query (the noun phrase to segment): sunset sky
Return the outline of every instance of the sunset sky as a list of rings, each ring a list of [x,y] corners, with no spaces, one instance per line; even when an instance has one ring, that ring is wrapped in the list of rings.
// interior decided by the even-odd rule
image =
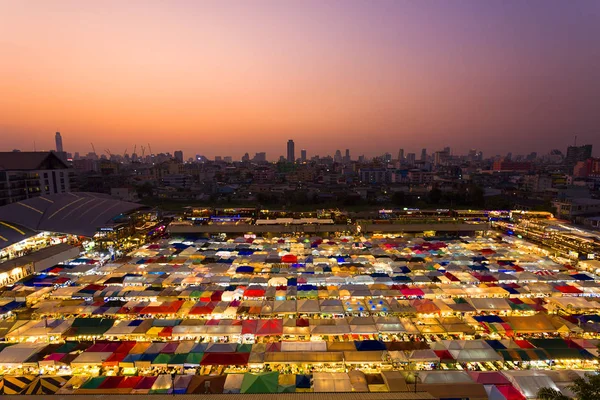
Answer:
[[[108,148],[115,154],[150,143],[154,153],[182,149],[186,158],[195,154],[240,156],[266,150],[269,160],[284,154],[287,139],[295,139],[297,151],[306,148],[310,157],[350,148],[353,156],[397,153],[399,147],[418,154],[423,146],[431,152],[449,145],[456,154],[472,148],[482,149],[485,155],[566,149],[577,133],[579,144],[593,143],[596,156],[600,150],[600,1],[505,0],[441,1],[264,0],[122,1],[0,0],[0,151],[25,150],[53,148],[54,131],[61,130],[66,151],[88,153],[93,141],[98,151]]]

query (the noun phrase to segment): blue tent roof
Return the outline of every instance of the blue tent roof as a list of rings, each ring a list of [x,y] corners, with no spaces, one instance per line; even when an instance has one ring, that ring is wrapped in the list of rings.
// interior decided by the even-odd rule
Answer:
[[[252,273],[254,272],[254,268],[250,266],[241,266],[236,269],[236,273]]]
[[[487,343],[495,350],[502,350],[506,349],[506,345],[505,347],[499,340],[486,340]]]
[[[315,285],[311,285],[305,284],[303,285],[299,285],[298,288],[299,291],[303,291],[318,290],[317,286]],[[288,280],[288,284],[289,286],[289,282]]]
[[[310,389],[311,387],[311,383],[312,375],[296,375],[296,386],[297,388],[306,389]]]
[[[387,349],[384,343],[380,341],[376,340],[366,340],[362,341],[354,341],[357,351],[370,351],[385,350]]]
[[[473,318],[479,322],[490,323],[501,323],[505,322],[498,316],[494,315],[486,315],[484,316],[474,316]]]
[[[590,281],[594,279],[589,276],[589,275],[582,273],[577,273],[570,276],[573,278],[580,281]]]

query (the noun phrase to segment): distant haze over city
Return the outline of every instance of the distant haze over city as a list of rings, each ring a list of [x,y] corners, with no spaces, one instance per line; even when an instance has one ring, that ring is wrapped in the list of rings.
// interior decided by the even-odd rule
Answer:
[[[117,154],[150,144],[154,153],[183,150],[185,157],[225,155],[238,159],[245,153],[266,152],[269,161],[286,154],[286,140],[294,139],[297,153],[305,148],[310,156],[332,154],[338,149],[369,157],[389,152],[395,155],[400,147],[418,154],[423,147],[431,152],[450,146],[453,153],[464,154],[473,147],[486,155],[544,153],[556,148],[564,152],[578,135],[577,144],[591,144],[600,149],[600,45],[600,2],[530,1],[463,1],[459,2],[357,1],[248,2],[206,1],[146,2],[142,3],[58,1],[48,2],[3,2],[0,8],[1,59],[0,68],[0,151],[55,149],[54,132],[61,131],[66,152],[89,153],[93,141],[99,154],[108,149]]]

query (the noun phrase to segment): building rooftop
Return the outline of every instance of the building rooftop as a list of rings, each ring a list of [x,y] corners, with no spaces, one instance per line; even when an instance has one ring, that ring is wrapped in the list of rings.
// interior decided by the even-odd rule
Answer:
[[[0,249],[2,249],[24,240],[37,234],[34,230],[29,229],[21,225],[0,220]]]
[[[5,170],[9,171],[14,170],[32,170],[55,169],[65,169],[69,167],[55,154],[51,152],[0,152],[0,170]]]
[[[139,204],[119,200],[107,195],[95,193],[79,192],[50,195],[37,197],[0,207],[0,220],[13,224],[18,224],[35,231],[46,231],[91,237],[96,233],[97,229],[121,214],[125,214],[144,207]]]
[[[32,263],[38,262],[58,255],[75,247],[66,243],[62,243],[57,245],[48,247],[27,255],[10,260],[0,264],[0,272],[11,271],[13,268],[18,267]]]

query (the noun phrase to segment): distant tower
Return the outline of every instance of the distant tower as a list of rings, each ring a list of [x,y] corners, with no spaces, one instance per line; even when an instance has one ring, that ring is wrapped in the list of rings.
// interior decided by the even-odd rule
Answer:
[[[421,154],[421,161],[426,161],[427,159],[427,150],[424,148],[423,147]]]
[[[287,143],[287,161],[291,163],[294,163],[295,161],[295,146],[294,141],[290,139]]]
[[[178,150],[174,152],[174,156],[175,160],[181,163],[183,163],[183,152],[180,150]]]
[[[301,162],[304,163],[307,161],[307,153],[306,149],[302,149],[301,152]]]
[[[336,150],[335,154],[334,159],[335,162],[340,163],[342,162],[342,155],[340,150]]]
[[[62,153],[64,151],[63,148],[62,138],[60,132],[56,132],[55,137],[56,150],[58,153]]]
[[[403,162],[404,160],[404,149],[400,148],[402,149],[399,149],[398,156],[398,161]]]

